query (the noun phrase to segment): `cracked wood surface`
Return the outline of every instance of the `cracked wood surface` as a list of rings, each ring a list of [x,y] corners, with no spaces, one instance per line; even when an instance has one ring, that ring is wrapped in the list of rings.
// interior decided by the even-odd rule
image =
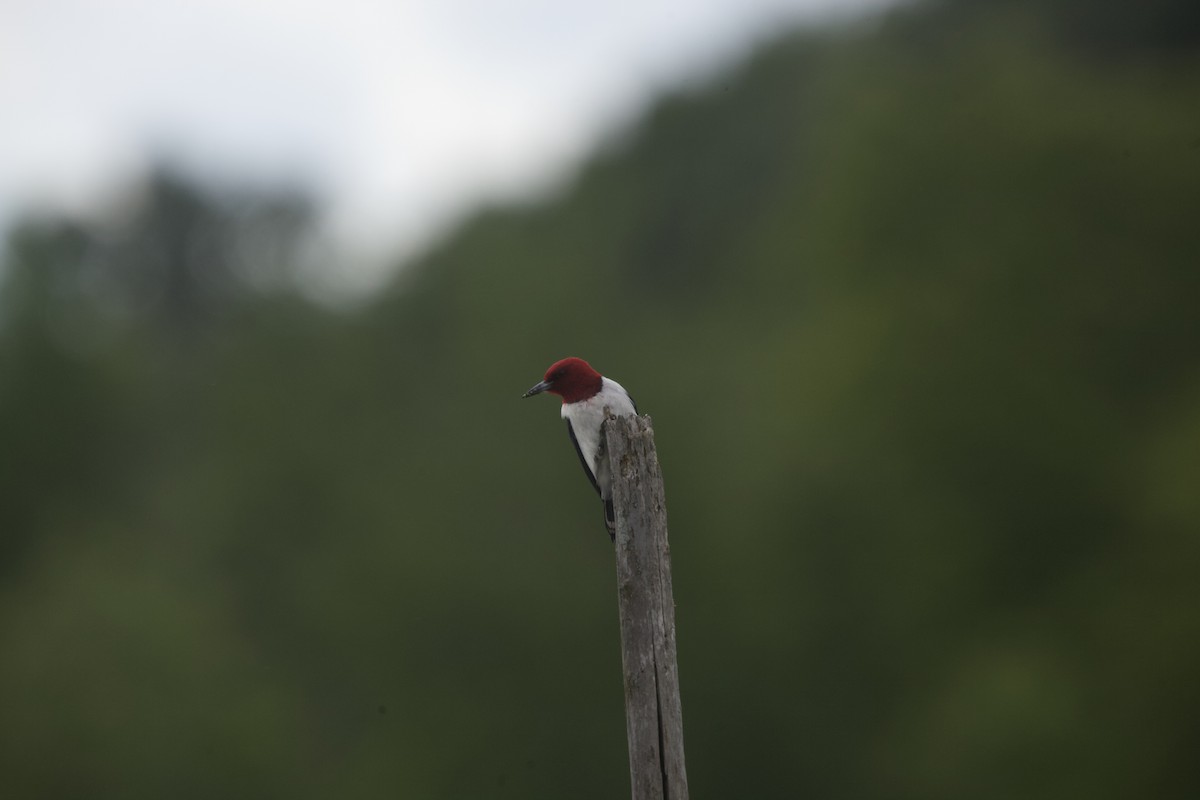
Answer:
[[[684,800],[688,798],[676,653],[674,608],[664,489],[649,416],[611,418],[605,423],[604,441],[611,467],[616,528],[616,563],[632,794],[633,800]]]

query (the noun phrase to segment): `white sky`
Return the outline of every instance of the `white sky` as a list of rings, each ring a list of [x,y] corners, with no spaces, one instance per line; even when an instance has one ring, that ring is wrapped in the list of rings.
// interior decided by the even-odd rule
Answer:
[[[196,174],[239,181],[282,181],[311,188],[327,210],[326,224],[336,243],[362,254],[409,254],[483,198],[514,196],[543,188],[661,91],[727,62],[783,23],[883,5],[884,0],[389,0],[0,0],[0,229],[29,207],[92,214],[111,192],[162,158],[183,164]],[[377,277],[367,273],[353,279],[368,285]]]

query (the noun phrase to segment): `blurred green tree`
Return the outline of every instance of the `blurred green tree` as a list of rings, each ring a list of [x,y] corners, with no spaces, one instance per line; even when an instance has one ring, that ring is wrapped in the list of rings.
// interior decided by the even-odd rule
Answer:
[[[105,225],[32,222],[9,236],[0,298],[0,709],[0,767],[14,796],[615,797],[627,789],[610,549],[551,412],[516,400],[552,359],[576,353],[618,376],[655,418],[671,509],[682,687],[691,783],[699,796],[764,798],[1191,797],[1200,700],[1200,537],[1200,270],[1199,64],[1180,3],[1106,8],[1077,26],[1078,3],[962,2],[898,7],[877,26],[783,36],[732,73],[668,99],[595,157],[561,194],[523,206],[486,209],[363,308],[339,314],[312,307],[294,293],[314,206],[300,195],[204,190],[168,172],[148,180],[127,216]]]

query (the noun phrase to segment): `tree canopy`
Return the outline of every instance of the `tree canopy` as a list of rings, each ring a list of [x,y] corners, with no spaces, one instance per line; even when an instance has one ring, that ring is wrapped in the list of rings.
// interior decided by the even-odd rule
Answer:
[[[1080,3],[960,2],[901,7],[874,25],[784,34],[727,75],[668,98],[586,164],[566,189],[535,203],[484,209],[371,302],[347,312],[314,307],[292,290],[314,205],[290,193],[206,190],[164,171],[103,223],[31,219],[9,235],[0,296],[0,764],[12,797],[618,797],[628,788],[611,546],[551,403],[517,399],[554,359],[577,354],[623,383],[654,418],[670,513],[688,772],[696,796],[773,798],[1176,797],[1195,794],[1200,705],[1200,269],[1200,77],[1194,5],[1161,1],[1088,15]]]

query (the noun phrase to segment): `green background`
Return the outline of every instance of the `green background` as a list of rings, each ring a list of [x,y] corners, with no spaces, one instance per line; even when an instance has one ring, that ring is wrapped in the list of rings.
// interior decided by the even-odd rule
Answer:
[[[0,297],[0,768],[6,797],[616,798],[629,792],[612,549],[551,399],[518,399],[554,359],[577,354],[628,387],[655,425],[670,514],[688,772],[694,798],[1184,798],[1200,794],[1200,14],[1193,3],[957,2],[905,7],[867,24],[781,35],[731,72],[664,99],[549,198],[481,211],[372,298],[346,309],[311,304],[294,287],[304,264],[345,268],[302,244],[316,201],[292,192],[205,185],[164,168],[149,180],[127,214],[106,226],[30,216],[8,238]]]

